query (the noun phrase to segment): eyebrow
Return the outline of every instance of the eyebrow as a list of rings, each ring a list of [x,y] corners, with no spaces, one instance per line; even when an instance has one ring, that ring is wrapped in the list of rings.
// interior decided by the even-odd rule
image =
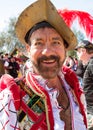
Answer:
[[[59,37],[53,37],[52,40],[61,40],[61,38]],[[37,41],[42,40],[42,38],[36,38]]]
[[[51,39],[56,40],[60,40],[62,38],[58,37],[54,37]]]

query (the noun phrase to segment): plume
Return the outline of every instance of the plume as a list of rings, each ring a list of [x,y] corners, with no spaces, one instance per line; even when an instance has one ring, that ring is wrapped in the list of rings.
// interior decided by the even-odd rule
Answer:
[[[87,37],[90,37],[91,41],[93,38],[93,17],[88,13],[83,11],[73,10],[63,9],[65,10],[58,10],[58,12],[60,15],[65,21],[68,26],[69,26],[70,28],[73,23],[75,19],[79,19],[78,20],[79,25],[83,28],[85,32]]]

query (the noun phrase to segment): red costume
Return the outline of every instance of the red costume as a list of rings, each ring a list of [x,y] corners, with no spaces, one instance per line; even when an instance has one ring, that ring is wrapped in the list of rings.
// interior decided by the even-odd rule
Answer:
[[[7,120],[6,120],[2,122],[2,125],[0,125],[0,129],[2,130],[6,127],[10,128],[12,130],[12,128],[15,128],[15,130],[20,130],[19,125],[18,127],[17,116],[17,111],[21,110],[21,112],[19,112],[19,115],[23,112],[22,116],[23,115],[28,116],[32,121],[33,122],[29,129],[32,130],[37,130],[37,128],[40,128],[44,130],[54,130],[54,122],[52,108],[51,103],[48,92],[39,84],[38,83],[34,76],[35,75],[30,73],[32,72],[29,72],[26,77],[24,81],[23,82],[28,86],[28,90],[30,88],[33,93],[41,99],[42,99],[43,103],[42,104],[44,103],[44,111],[38,113],[33,110],[29,104],[28,102],[26,105],[26,101],[22,100],[22,98],[26,96],[26,92],[20,88],[18,84],[17,85],[15,81],[13,78],[6,74],[5,75],[1,77],[0,84],[0,89],[1,93],[0,98],[1,105],[0,106],[0,114],[1,114],[3,118],[2,119],[5,117],[3,117],[4,115],[8,116]],[[78,80],[76,76],[73,72],[73,71],[67,68],[63,67],[62,71],[64,75],[65,79],[70,86],[72,90],[73,95],[75,95],[75,98],[79,106],[81,114],[83,115],[84,124],[85,124],[87,128],[87,125],[85,109],[82,99],[83,92],[79,85],[79,84]],[[11,114],[10,112],[10,108],[12,108],[12,114],[16,113],[14,117],[16,118],[15,124],[12,124],[13,119],[11,120],[9,119]],[[7,100],[5,105],[4,99],[4,95],[5,97],[8,93],[8,98]],[[73,83],[72,81],[73,78]],[[7,105],[7,109],[6,107]],[[21,122],[20,120],[19,122]]]

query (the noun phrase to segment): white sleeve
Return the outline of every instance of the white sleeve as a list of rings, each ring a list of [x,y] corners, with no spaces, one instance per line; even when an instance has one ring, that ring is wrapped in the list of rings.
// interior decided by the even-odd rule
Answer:
[[[14,130],[15,127],[15,130],[19,130],[17,119],[17,114],[14,104],[12,95],[10,91],[9,91],[7,88],[3,90],[0,94],[0,111],[1,109],[0,114],[0,130],[3,130],[4,127],[4,130]],[[8,125],[5,125],[6,124]]]

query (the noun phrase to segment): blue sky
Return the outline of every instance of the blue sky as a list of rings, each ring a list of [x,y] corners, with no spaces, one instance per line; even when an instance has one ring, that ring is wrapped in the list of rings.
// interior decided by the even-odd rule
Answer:
[[[25,8],[35,1],[37,0],[2,0],[2,2],[0,2],[0,31],[4,30],[7,26],[9,18],[17,16],[22,12],[24,8]],[[86,11],[87,12],[93,16],[93,0],[51,0],[54,5],[55,5],[57,9],[64,9],[64,8],[76,10]]]

